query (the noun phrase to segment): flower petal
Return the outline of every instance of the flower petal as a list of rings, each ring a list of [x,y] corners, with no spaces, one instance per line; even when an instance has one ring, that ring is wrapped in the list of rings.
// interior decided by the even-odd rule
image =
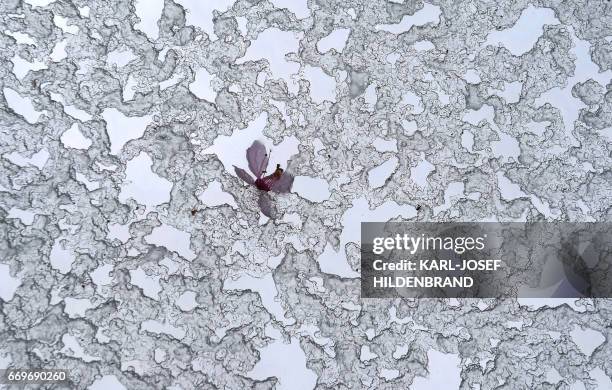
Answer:
[[[280,178],[271,184],[270,190],[279,193],[287,193],[291,191],[292,185],[294,180],[294,176],[286,172],[283,172]]]
[[[272,201],[269,196],[266,192],[260,191],[258,202],[259,207],[262,213],[269,218],[274,219],[274,214],[275,214],[273,210]]]
[[[263,173],[267,168],[269,157],[266,151],[265,147],[261,142],[256,140],[246,151],[247,160],[251,171],[257,178],[261,177]]]
[[[234,167],[234,168],[236,175],[247,183],[251,185],[255,184],[254,183],[254,179],[244,170],[235,166]]]

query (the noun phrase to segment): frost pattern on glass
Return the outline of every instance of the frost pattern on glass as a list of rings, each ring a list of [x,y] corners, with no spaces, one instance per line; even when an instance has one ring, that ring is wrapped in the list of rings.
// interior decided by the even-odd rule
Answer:
[[[196,0],[79,1],[1,1],[0,92],[0,367],[69,368],[78,387],[144,389],[156,388],[319,389],[440,387],[438,372],[448,374],[447,388],[557,388],[606,386],[612,373],[609,300],[359,300],[359,222],[404,219],[415,221],[610,221],[612,213],[612,5],[606,1],[457,3],[452,1],[221,1],[216,9]],[[291,194],[272,194],[279,218],[269,219],[259,212],[256,192],[235,175],[232,164],[246,169],[245,149],[257,138],[274,151],[269,166],[285,166],[296,178]]]

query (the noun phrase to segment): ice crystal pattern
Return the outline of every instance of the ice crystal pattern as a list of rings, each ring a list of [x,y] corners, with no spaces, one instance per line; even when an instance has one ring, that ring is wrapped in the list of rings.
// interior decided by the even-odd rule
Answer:
[[[478,300],[360,300],[358,278],[360,220],[454,221],[529,220],[611,221],[612,63],[612,4],[607,1],[453,1],[309,0],[137,1],[3,0],[0,5],[0,107],[0,367],[69,368],[75,388],[259,389],[440,388],[438,372],[445,372],[443,388],[604,388],[611,385],[612,359],[608,342],[612,304],[607,300],[554,301]],[[279,153],[270,166],[290,161],[295,180],[292,192],[273,198],[280,218],[266,219],[257,208],[257,193],[234,174],[233,164],[245,170],[244,150],[257,138]]]

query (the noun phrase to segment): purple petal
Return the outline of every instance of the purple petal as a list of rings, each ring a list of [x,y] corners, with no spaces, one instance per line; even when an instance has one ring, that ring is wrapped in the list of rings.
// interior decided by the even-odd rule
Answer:
[[[294,180],[294,176],[288,173],[284,172],[278,180],[273,183],[270,188],[272,192],[273,191],[279,193],[286,193],[290,192]]]
[[[246,154],[249,167],[251,171],[257,178],[261,177],[263,173],[267,168],[269,157],[267,154],[265,147],[262,143],[256,140],[247,150]]]
[[[235,173],[236,173],[238,177],[245,181],[247,183],[251,185],[255,184],[254,183],[254,179],[244,170],[235,166],[234,167]]]
[[[269,196],[266,192],[260,192],[258,200],[258,204],[260,209],[263,214],[269,218],[274,219],[273,212],[272,202]]]

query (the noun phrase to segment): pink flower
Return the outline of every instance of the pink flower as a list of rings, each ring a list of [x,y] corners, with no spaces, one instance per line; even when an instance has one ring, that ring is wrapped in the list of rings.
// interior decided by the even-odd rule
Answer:
[[[269,160],[269,155],[266,151],[265,147],[260,141],[254,141],[252,145],[246,150],[246,155],[250,171],[256,176],[254,180],[249,173],[244,170],[235,166],[234,167],[237,176],[250,185],[254,185],[257,189],[261,191],[259,195],[258,204],[263,214],[273,219],[273,214],[271,200],[267,192],[272,191],[278,193],[289,193],[293,183],[294,177],[281,168],[279,163],[273,173],[264,177],[263,175],[266,171]]]

